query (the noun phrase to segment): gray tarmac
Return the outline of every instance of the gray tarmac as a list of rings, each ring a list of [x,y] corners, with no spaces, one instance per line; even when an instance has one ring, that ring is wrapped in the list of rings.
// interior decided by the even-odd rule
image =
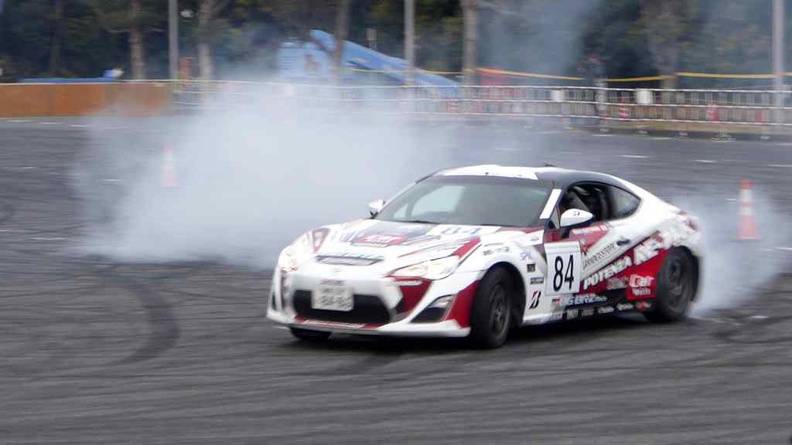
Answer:
[[[75,193],[74,165],[92,162],[96,141],[87,136],[88,126],[103,125],[153,147],[165,120],[0,119],[0,414],[0,444],[118,444],[356,443],[787,444],[792,434],[792,262],[792,242],[763,249],[757,258],[779,265],[773,276],[744,291],[746,303],[674,325],[653,325],[633,316],[524,329],[499,351],[473,351],[459,341],[385,340],[340,336],[321,346],[301,344],[263,318],[270,272],[208,261],[164,264],[124,263],[73,251],[74,241],[100,216],[84,212],[85,198]],[[706,200],[732,202],[741,179],[751,179],[780,213],[792,214],[792,146],[773,142],[731,142],[603,135],[564,131],[543,131],[516,126],[498,128],[458,127],[459,143],[447,149],[457,162],[545,163],[599,169],[624,176],[673,201],[706,190]]]

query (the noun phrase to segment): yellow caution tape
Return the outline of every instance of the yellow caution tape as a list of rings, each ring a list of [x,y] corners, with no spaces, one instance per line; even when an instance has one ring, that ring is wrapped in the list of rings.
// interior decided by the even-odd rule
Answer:
[[[498,74],[519,77],[524,77],[539,78],[550,79],[565,80],[580,81],[584,79],[581,77],[562,76],[554,75],[540,74],[524,72],[520,72],[501,70],[489,68],[478,68],[478,71],[485,73],[494,74]]]
[[[776,77],[772,74],[712,74],[708,73],[686,72],[677,72],[676,75],[682,77],[707,78],[721,78],[744,79],[772,79]]]

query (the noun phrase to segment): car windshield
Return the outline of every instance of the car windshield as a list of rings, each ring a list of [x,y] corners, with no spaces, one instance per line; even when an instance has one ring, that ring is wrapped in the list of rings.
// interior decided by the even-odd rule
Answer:
[[[376,215],[375,219],[403,222],[470,225],[487,225],[521,227],[536,225],[552,187],[550,182],[519,178],[509,178],[490,176],[434,176],[416,184],[392,200]]]

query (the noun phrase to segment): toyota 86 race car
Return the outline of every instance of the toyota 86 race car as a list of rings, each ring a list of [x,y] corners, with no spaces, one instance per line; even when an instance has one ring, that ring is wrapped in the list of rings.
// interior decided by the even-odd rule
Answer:
[[[511,328],[618,313],[639,312],[652,322],[672,322],[684,319],[697,295],[702,258],[701,239],[696,218],[629,182],[607,174],[549,167],[535,168],[492,165],[482,165],[443,170],[415,182],[387,202],[379,199],[369,205],[370,218],[312,229],[281,251],[274,273],[266,317],[289,328],[295,337],[305,340],[325,340],[333,333],[411,336],[467,337],[479,347],[494,348],[503,345]]]

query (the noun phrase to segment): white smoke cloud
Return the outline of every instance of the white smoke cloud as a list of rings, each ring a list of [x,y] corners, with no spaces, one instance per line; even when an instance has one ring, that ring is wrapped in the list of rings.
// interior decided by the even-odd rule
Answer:
[[[792,240],[792,228],[784,222],[790,217],[775,206],[765,191],[756,187],[752,191],[754,210],[759,240],[738,240],[739,212],[738,189],[728,201],[721,190],[701,190],[694,195],[687,195],[674,200],[675,204],[700,218],[705,245],[702,282],[698,301],[695,307],[694,316],[705,316],[715,310],[734,308],[757,297],[760,286],[785,271],[784,255],[777,251],[777,247],[789,245]]]
[[[279,250],[299,234],[312,227],[367,216],[366,202],[393,194],[410,181],[448,164],[442,151],[445,130],[433,130],[388,118],[367,116],[345,117],[341,113],[321,112],[281,100],[268,93],[249,92],[244,97],[249,105],[238,104],[221,112],[218,104],[211,104],[206,111],[188,118],[167,118],[157,124],[167,126],[158,137],[130,140],[130,134],[106,131],[107,125],[100,125],[91,134],[95,171],[80,170],[78,177],[83,192],[91,187],[110,188],[101,178],[113,174],[121,179],[112,185],[113,192],[101,196],[92,191],[89,207],[91,216],[104,215],[108,219],[91,227],[91,231],[82,243],[85,250],[127,261],[162,261],[220,259],[228,262],[260,266],[270,265]],[[179,185],[174,188],[162,187],[163,157],[160,147],[167,142],[173,146]]]

